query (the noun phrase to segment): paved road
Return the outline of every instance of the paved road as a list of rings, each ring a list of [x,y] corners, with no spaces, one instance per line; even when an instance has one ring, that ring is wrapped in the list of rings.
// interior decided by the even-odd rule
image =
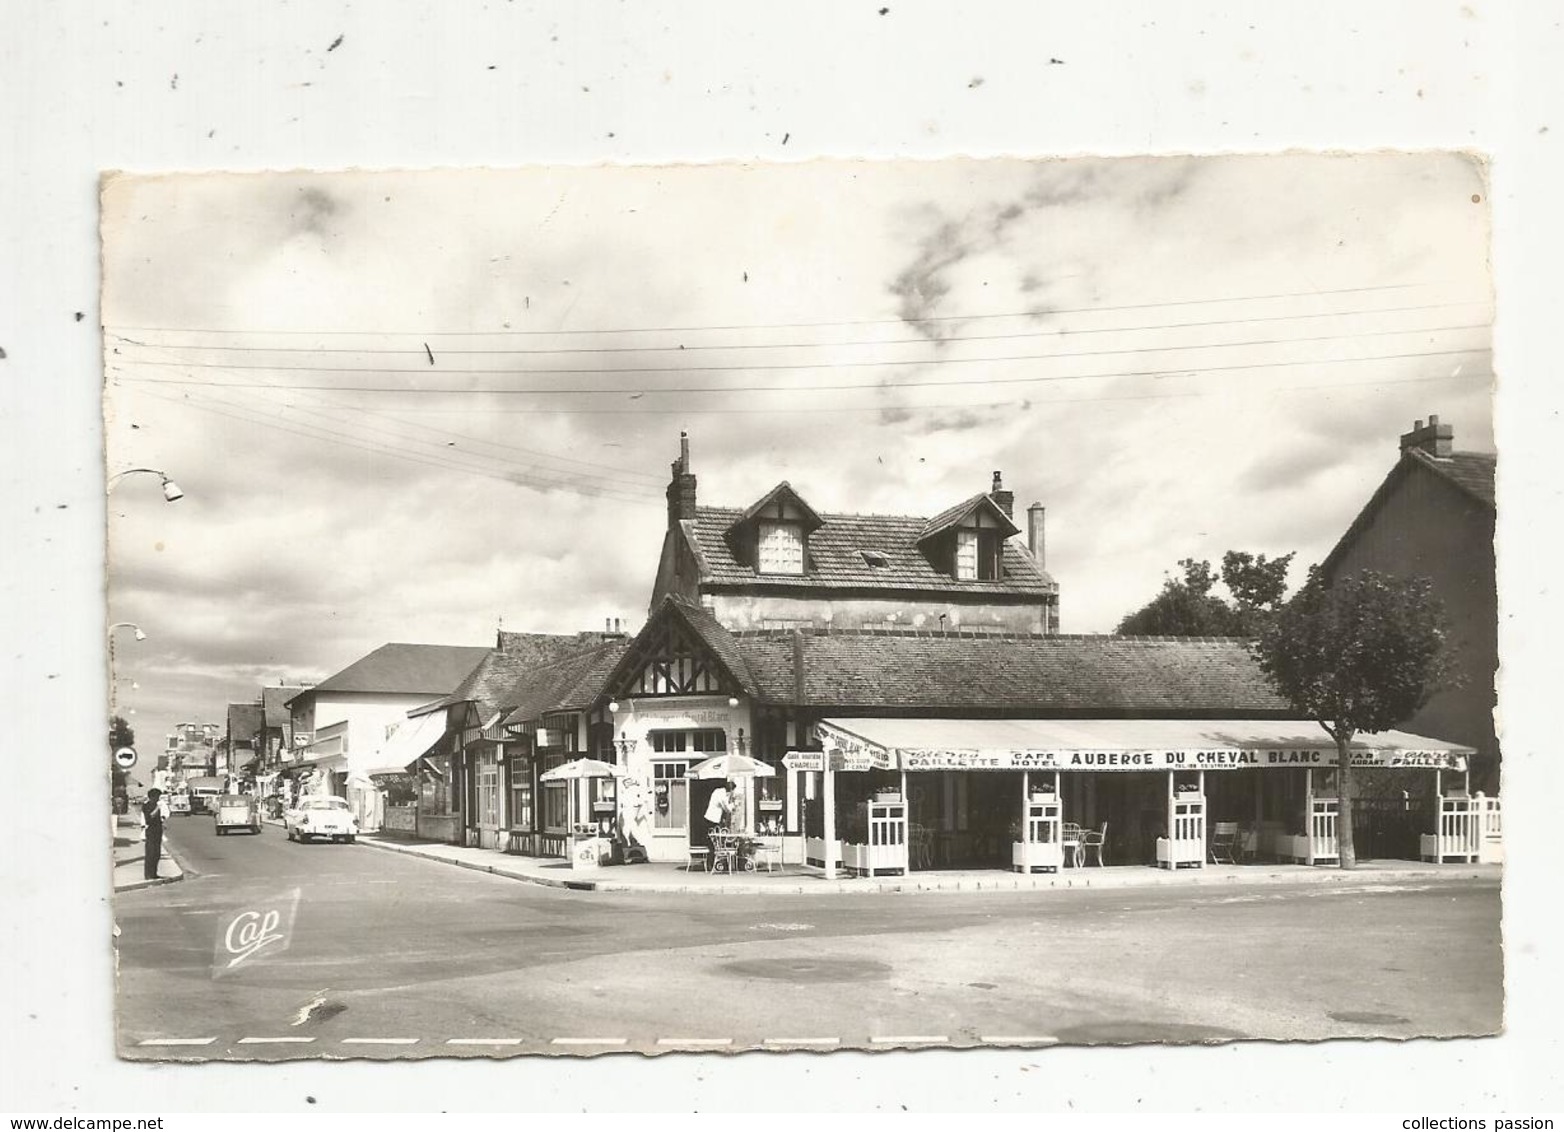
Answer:
[[[1027,892],[743,897],[585,893],[538,887],[364,846],[290,844],[274,826],[257,836],[215,837],[208,819],[173,820],[172,846],[192,871],[185,882],[117,896],[120,992],[119,1039],[125,1056],[214,1058],[389,1057],[887,1045],[1065,1043],[1481,1034],[1500,1027],[1502,997],[1498,885],[1474,880],[1406,885],[1242,886]],[[290,936],[229,970],[224,931],[239,913],[290,904],[298,908]]]

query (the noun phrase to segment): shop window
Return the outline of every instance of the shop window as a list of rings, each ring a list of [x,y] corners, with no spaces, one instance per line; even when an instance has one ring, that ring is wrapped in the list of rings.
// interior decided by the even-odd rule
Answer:
[[[798,575],[804,573],[804,537],[801,524],[789,521],[761,520],[757,525],[757,564],[760,574],[791,574]]]
[[[533,826],[533,800],[532,785],[525,772],[519,772],[517,779],[513,780],[511,787],[510,808],[510,824],[512,828],[531,830]]]
[[[654,813],[654,829],[659,830],[687,830],[688,824],[689,780],[684,777],[690,765],[688,759],[653,761]],[[686,733],[663,733],[681,736]]]
[[[499,766],[492,752],[485,752],[478,756],[475,769],[475,818],[480,825],[497,827],[499,818]]]
[[[566,784],[561,782],[543,783],[542,795],[543,823],[545,831],[552,833],[563,834],[567,832],[569,798]]]

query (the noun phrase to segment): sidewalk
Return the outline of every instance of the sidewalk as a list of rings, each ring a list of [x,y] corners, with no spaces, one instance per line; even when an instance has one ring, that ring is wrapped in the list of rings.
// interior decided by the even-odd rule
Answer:
[[[184,872],[171,853],[168,839],[165,835],[159,865],[159,876],[155,879],[144,878],[144,852],[143,831],[139,822],[129,817],[119,817],[113,839],[114,866],[113,871],[114,889],[116,893],[184,880]]]
[[[1216,865],[1173,871],[1145,866],[1069,869],[1054,873],[1024,874],[994,870],[913,872],[909,875],[825,881],[818,870],[790,863],[774,873],[709,874],[666,863],[573,870],[559,859],[526,857],[479,849],[361,834],[357,843],[529,883],[585,891],[625,893],[707,893],[737,895],[807,895],[833,893],[974,892],[1138,888],[1165,885],[1279,884],[1339,884],[1376,885],[1501,878],[1502,865],[1440,865],[1398,860],[1365,862],[1348,873],[1335,867],[1282,864]]]

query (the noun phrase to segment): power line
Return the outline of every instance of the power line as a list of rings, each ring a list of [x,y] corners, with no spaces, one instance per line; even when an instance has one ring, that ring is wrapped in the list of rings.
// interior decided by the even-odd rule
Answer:
[[[843,348],[900,345],[945,345],[961,342],[1113,334],[1130,334],[1158,330],[1197,328],[1419,312],[1481,305],[1480,299],[1457,302],[1278,315],[1151,324],[1123,327],[1087,327],[953,336],[935,339],[924,336],[903,338],[802,342],[718,343],[600,347],[561,347],[482,349],[442,348],[441,356],[515,356],[571,354],[675,353],[721,351]],[[193,350],[211,353],[229,353],[391,355],[424,358],[427,351],[421,346],[378,348],[373,347],[229,345],[187,342],[145,342],[111,331],[112,336],[132,346],[170,350]],[[1388,329],[1377,333],[1397,333]]]
[[[993,319],[1047,317],[1057,315],[1183,307],[1200,305],[1412,290],[1437,285],[1430,283],[1411,283],[1266,294],[1163,301],[1135,304],[1050,309],[1043,308],[1001,313],[942,315],[908,319],[904,317],[832,321],[603,328],[572,330],[526,330],[506,329],[489,331],[290,329],[247,330],[226,328],[191,328],[106,324],[104,329],[114,331],[182,333],[301,335],[305,336],[354,335],[387,337],[510,336],[606,334],[719,331],[762,329],[799,329],[915,323],[933,323]]]
[[[1296,344],[1410,334],[1459,332],[1490,329],[1489,323],[1472,323],[1463,325],[1419,327],[1280,338],[1254,339],[1232,342],[1145,346],[1103,350],[1063,351],[1040,354],[787,363],[765,363],[732,365],[528,368],[522,369],[486,368],[391,368],[380,366],[331,366],[285,365],[120,358],[121,363],[168,368],[202,368],[235,371],[406,374],[469,376],[516,376],[539,375],[555,376],[719,372],[771,372],[988,363],[1135,355],[1151,353]]]
[[[1113,395],[1089,397],[1031,398],[991,402],[953,402],[914,405],[883,403],[878,405],[741,408],[736,407],[624,408],[494,407],[482,410],[487,415],[577,415],[590,416],[773,415],[873,413],[888,411],[924,412],[1008,408],[1026,408],[1059,404],[1089,404],[1152,400],[1202,398],[1212,396],[1233,396],[1231,392],[1216,393],[1196,391]],[[1458,373],[1412,378],[1393,378],[1272,386],[1253,392],[1266,395],[1304,391],[1328,390],[1458,381],[1473,382],[1494,379],[1490,372],[1469,374]],[[402,411],[336,404],[332,407],[355,413],[375,414],[379,412]],[[419,413],[471,413],[471,408],[447,409],[419,407]]]
[[[317,441],[325,440],[387,458],[450,470],[462,471],[520,486],[558,490],[576,494],[640,503],[656,498],[656,492],[638,495],[568,481],[539,480],[517,472],[495,470],[463,462],[437,458],[429,454],[408,452],[362,441],[352,435],[309,424],[293,427],[268,419],[246,408],[219,401],[214,404],[205,404],[187,399],[153,393],[149,394],[160,400]]]
[[[658,477],[645,473],[637,473],[646,479],[659,484],[655,488],[649,483],[627,483],[596,473],[543,468],[476,452],[460,450],[459,454],[473,459],[493,461],[497,463],[518,468],[520,474],[529,474],[539,483],[546,485],[565,482],[546,477],[555,476],[569,476],[598,482],[594,485],[605,491],[614,491],[624,495],[644,495],[647,499],[660,495],[660,481]],[[454,454],[439,446],[439,442],[427,440],[386,429],[360,424],[362,430],[379,434],[394,440],[433,447],[440,456],[448,457]],[[217,402],[236,409],[244,408],[229,402]],[[470,441],[485,444],[494,443],[466,437]],[[436,429],[431,430],[449,435],[463,435]],[[301,421],[308,427],[326,428]],[[319,413],[306,413],[310,416],[321,417]],[[584,467],[592,467],[589,463],[582,461]],[[285,411],[292,406],[282,406]]]
[[[1488,351],[1488,345],[1462,348],[1333,358],[1294,359],[1254,363],[1185,366],[1177,368],[1028,377],[953,379],[929,381],[893,381],[781,386],[692,386],[657,388],[525,388],[473,387],[449,389],[410,388],[403,386],[334,385],[269,382],[212,382],[199,379],[165,379],[124,376],[122,380],[146,385],[203,386],[234,389],[307,390],[364,393],[393,393],[442,396],[459,395],[509,396],[614,395],[632,394],[636,396],[708,393],[817,393],[870,389],[1029,384],[1137,377],[1148,377],[1293,367],[1303,365],[1320,366],[1460,355]],[[300,372],[340,372],[330,367],[234,367],[194,365],[186,368],[289,370]],[[991,362],[1038,359],[1018,358],[966,359]],[[176,363],[131,362],[135,365],[171,365]],[[507,371],[489,371],[479,371],[503,376]],[[403,372],[348,370],[344,372]],[[927,363],[894,363],[909,366]],[[1039,358],[1072,355],[1043,355]]]
[[[591,470],[590,477],[612,483],[616,480],[626,481],[621,485],[629,488],[647,486],[633,481],[639,480],[661,485],[661,478],[649,473],[576,459],[497,442],[399,417],[390,417],[390,419],[413,429],[460,439],[470,443],[577,466]],[[432,443],[415,437],[406,437],[393,432],[379,430],[385,435],[415,443]],[[316,396],[312,401],[334,408],[341,408]],[[565,469],[545,469],[538,469],[564,475]]]

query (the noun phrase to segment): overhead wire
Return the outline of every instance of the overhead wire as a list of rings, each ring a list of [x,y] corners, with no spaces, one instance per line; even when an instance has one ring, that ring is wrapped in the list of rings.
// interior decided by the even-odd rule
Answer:
[[[138,332],[178,332],[224,334],[265,333],[279,335],[348,335],[426,337],[469,336],[519,336],[587,334],[683,333],[761,329],[813,329],[833,327],[968,321],[1166,308],[1413,290],[1441,286],[1439,282],[1426,282],[1203,298],[1069,308],[1041,307],[1002,313],[976,313],[846,320],[757,323],[675,325],[652,327],[621,327],[541,330],[507,328],[489,331],[461,330],[361,330],[274,328],[264,330],[225,328],[188,328],[115,324],[105,324],[107,330]]]
[[[567,479],[549,480],[515,471],[488,467],[419,452],[410,452],[364,441],[354,435],[311,424],[295,425],[281,423],[246,407],[208,398],[209,403],[149,391],[147,395],[171,404],[187,407],[317,441],[323,440],[368,452],[385,458],[479,475],[516,485],[642,504],[657,497],[656,491],[640,494],[602,488],[592,484]]]
[[[592,387],[511,387],[493,386],[452,388],[230,381],[215,382],[197,378],[174,379],[125,376],[121,380],[138,384],[183,386],[200,385],[231,389],[318,390],[338,392],[448,396],[521,396],[662,395],[760,393],[793,394],[896,388],[912,389],[960,386],[1036,384],[1070,381],[1154,377],[1294,367],[1361,364],[1369,362],[1450,356],[1485,352],[1491,347],[1485,345],[1447,349],[1400,352],[1349,357],[1285,359],[1264,362],[1181,366],[1172,368],[1109,372],[915,381],[887,381],[797,385],[697,386],[596,388]],[[327,367],[233,367],[190,363],[182,368],[320,372],[341,372]],[[123,361],[114,364],[175,366],[179,363]],[[992,362],[1038,359],[1005,358],[970,360]],[[922,362],[900,362],[895,364],[911,368],[927,364]],[[506,377],[508,371],[478,371]],[[347,372],[403,372],[358,370]]]
[[[954,343],[1052,337],[1076,337],[1101,334],[1125,334],[1164,330],[1296,321],[1327,318],[1353,318],[1373,315],[1410,313],[1482,305],[1482,299],[1465,301],[1332,311],[1112,327],[1059,328],[931,338],[927,336],[901,338],[800,342],[709,343],[618,346],[482,349],[442,348],[441,356],[519,356],[567,354],[679,353],[742,350],[851,348],[899,345],[931,345],[944,347]],[[193,342],[146,342],[110,330],[111,337],[137,347],[227,353],[403,355],[425,358],[423,345],[394,347],[225,345]]]

